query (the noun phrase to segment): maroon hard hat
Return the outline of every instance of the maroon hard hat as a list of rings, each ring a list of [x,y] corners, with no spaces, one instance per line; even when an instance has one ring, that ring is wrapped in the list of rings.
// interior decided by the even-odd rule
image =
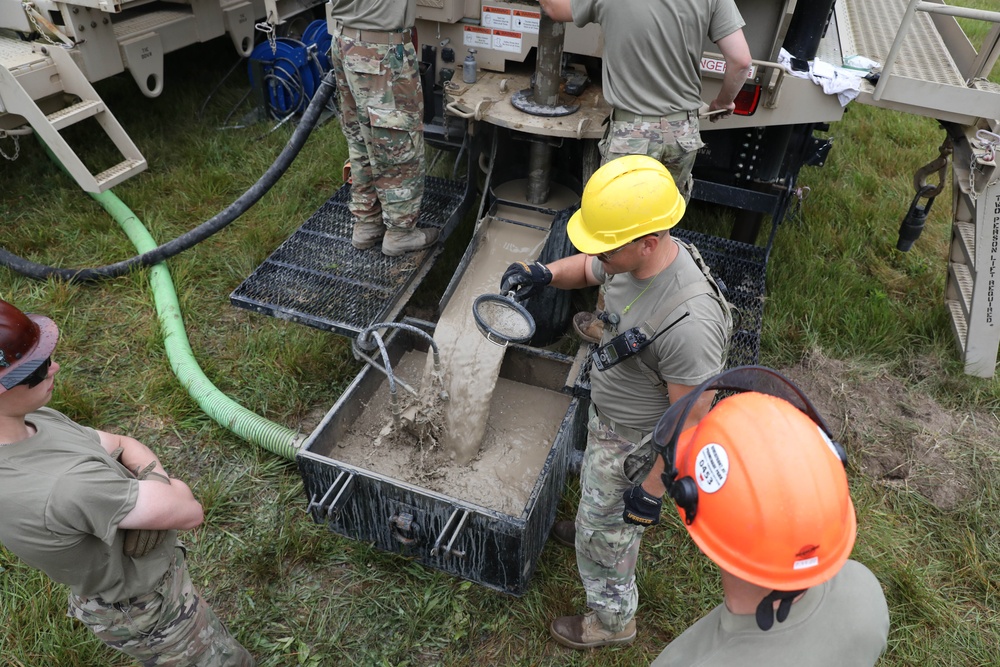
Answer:
[[[0,394],[16,386],[40,366],[53,353],[58,337],[58,328],[51,319],[37,314],[26,314],[8,302],[0,299]]]

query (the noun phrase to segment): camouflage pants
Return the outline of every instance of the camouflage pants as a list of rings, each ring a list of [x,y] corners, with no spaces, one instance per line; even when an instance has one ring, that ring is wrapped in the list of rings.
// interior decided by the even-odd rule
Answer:
[[[68,615],[87,625],[105,644],[132,657],[146,667],[255,667],[256,661],[228,632],[209,605],[204,602],[191,582],[182,547],[177,547],[170,567],[152,592],[124,602],[107,603],[97,598],[83,598],[70,593]]]
[[[622,517],[624,506],[622,496],[625,490],[645,478],[653,464],[652,448],[648,440],[641,445],[625,439],[611,431],[592,413],[588,426],[588,439],[581,472],[581,496],[576,518],[576,548],[577,564],[586,594],[588,607],[596,611],[604,626],[612,631],[620,631],[635,615],[638,602],[635,573],[640,543],[645,528],[625,523]]]
[[[424,189],[424,143],[422,130],[423,98],[415,48],[408,38],[405,44],[383,45],[357,41],[349,36],[350,30],[334,36],[331,58],[336,77],[342,128],[346,139],[351,167],[351,195],[349,206],[356,223],[383,223],[389,227],[412,228],[416,225]]]
[[[686,203],[689,199],[692,187],[691,173],[698,151],[704,144],[701,139],[699,122],[696,115],[685,119],[658,122],[609,120],[605,135],[599,144],[602,164],[625,155],[642,154],[652,157],[663,163],[673,177]]]

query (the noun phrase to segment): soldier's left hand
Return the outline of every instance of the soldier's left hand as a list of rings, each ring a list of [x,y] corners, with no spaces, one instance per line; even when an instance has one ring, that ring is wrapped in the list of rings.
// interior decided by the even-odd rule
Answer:
[[[623,495],[625,506],[623,513],[623,520],[627,523],[642,526],[657,525],[660,521],[660,514],[662,506],[662,499],[651,495],[644,490],[640,484],[626,490]]]

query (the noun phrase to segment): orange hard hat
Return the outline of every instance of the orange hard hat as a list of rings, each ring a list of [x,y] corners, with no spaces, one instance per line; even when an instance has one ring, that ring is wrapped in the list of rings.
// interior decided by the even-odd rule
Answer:
[[[788,591],[813,587],[835,576],[847,559],[855,542],[857,525],[844,465],[831,440],[815,421],[793,405],[776,396],[749,391],[722,399],[697,425],[684,431],[677,440],[676,465],[680,477],[697,486],[697,515],[685,526],[698,547],[721,568],[745,581],[767,588]]]

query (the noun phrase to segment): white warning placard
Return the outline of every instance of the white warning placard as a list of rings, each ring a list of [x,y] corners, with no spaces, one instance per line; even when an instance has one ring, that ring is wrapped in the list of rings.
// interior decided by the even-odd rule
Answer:
[[[541,16],[540,12],[536,12],[514,9],[512,12],[512,28],[514,30],[529,34],[538,34]]]
[[[484,27],[495,29],[510,30],[512,26],[512,10],[508,8],[503,8],[483,5],[482,10],[480,24]]]
[[[493,30],[493,49],[507,52],[520,53],[522,49],[522,33],[518,32],[503,30]]]
[[[492,48],[493,40],[492,30],[476,26],[464,26],[463,40],[463,44],[468,47],[480,49],[487,49]]]

